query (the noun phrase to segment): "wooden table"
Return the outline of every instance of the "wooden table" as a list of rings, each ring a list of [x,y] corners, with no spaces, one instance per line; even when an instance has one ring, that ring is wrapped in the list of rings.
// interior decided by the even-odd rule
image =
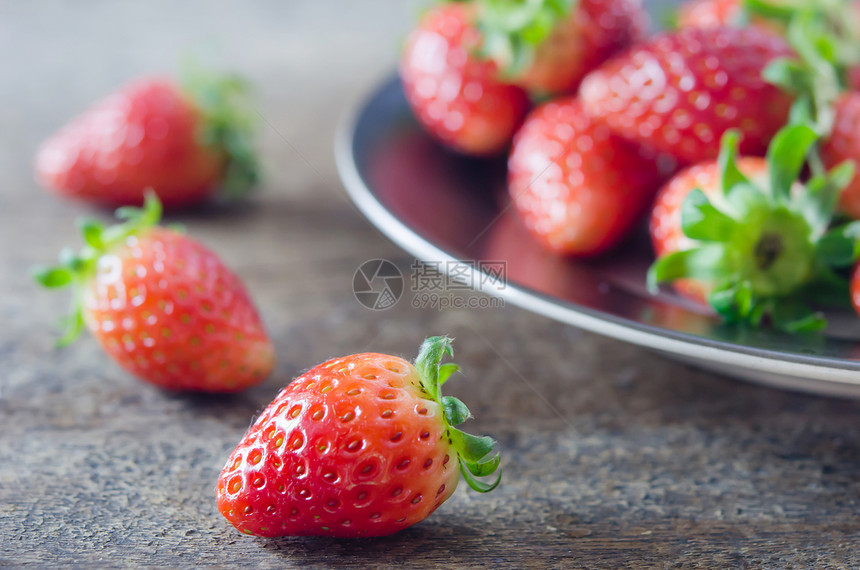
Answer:
[[[233,566],[343,566],[606,567],[848,567],[860,564],[857,510],[860,496],[860,408],[854,403],[758,388],[685,367],[638,348],[569,328],[514,308],[487,310],[414,310],[406,302],[386,311],[368,311],[352,297],[352,273],[365,260],[386,257],[408,271],[411,260],[368,225],[347,200],[336,176],[331,149],[338,114],[393,68],[398,44],[417,9],[416,2],[166,2],[12,2],[0,2],[0,172],[0,315],[0,419],[0,565]],[[176,218],[238,271],[255,296],[278,350],[278,367],[267,383],[233,398],[166,394],[132,379],[106,358],[88,337],[63,351],[53,349],[55,319],[66,309],[66,296],[39,291],[28,278],[32,265],[52,261],[61,246],[79,244],[73,220],[93,210],[48,195],[33,183],[30,162],[39,140],[92,100],[135,74],[173,70],[178,53],[201,51],[251,77],[258,86],[264,123],[260,143],[268,180],[250,204],[235,211],[213,208]],[[213,487],[221,466],[255,414],[295,375],[326,358],[370,349],[411,356],[425,335],[442,333],[457,337],[458,359],[467,373],[449,386],[477,415],[470,429],[496,436],[504,453],[504,485],[485,497],[462,488],[428,520],[396,536],[376,540],[262,539],[241,536],[216,512]]]

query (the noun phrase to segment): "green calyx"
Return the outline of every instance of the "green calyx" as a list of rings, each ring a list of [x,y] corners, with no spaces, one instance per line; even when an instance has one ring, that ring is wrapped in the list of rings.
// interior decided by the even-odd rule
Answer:
[[[535,51],[542,42],[547,39],[558,22],[567,18],[571,14],[577,0],[462,0],[477,6],[477,26],[483,37],[479,55],[496,63],[503,78],[515,77],[525,71],[534,60]]]
[[[202,114],[204,119],[199,135],[201,142],[205,145],[220,149],[227,154],[227,162],[221,185],[224,195],[230,199],[244,195],[258,183],[260,167],[254,149],[254,135],[256,131],[257,119],[249,99],[250,85],[240,77],[233,75],[217,75],[189,65],[184,74],[183,87]]]
[[[116,212],[116,216],[124,222],[108,228],[94,219],[81,219],[79,224],[85,243],[80,252],[76,253],[68,249],[61,251],[58,265],[50,267],[38,268],[34,271],[34,278],[38,283],[47,288],[73,287],[73,292],[70,314],[61,320],[62,336],[57,342],[57,346],[66,346],[77,338],[84,327],[82,291],[85,284],[95,277],[99,258],[117,246],[125,242],[129,236],[136,235],[158,224],[161,218],[162,206],[155,193],[149,189],[146,194],[144,206],[140,208],[132,207],[121,207]]]
[[[423,342],[415,362],[422,386],[429,398],[439,403],[442,408],[446,427],[446,436],[457,453],[461,472],[468,485],[476,491],[484,493],[492,491],[499,485],[501,479],[500,460],[499,453],[491,455],[495,444],[494,440],[488,436],[479,437],[464,432],[454,427],[468,420],[472,416],[465,404],[457,398],[449,396],[442,396],[441,387],[453,373],[459,370],[458,366],[452,363],[440,364],[445,356],[453,357],[452,339],[448,337],[430,337]],[[490,484],[478,479],[487,476],[498,474]]]
[[[850,67],[860,64],[860,32],[856,28],[857,24],[853,6],[848,0],[816,0],[803,2],[798,6],[783,6],[775,12],[758,9],[758,14],[783,22],[787,27],[787,40],[796,53],[796,57],[779,58],[771,62],[763,73],[765,79],[794,95],[795,101],[791,113],[791,124],[809,124],[822,137],[829,136],[833,126],[833,105],[836,99],[847,87],[847,75]],[[747,0],[748,10],[768,4],[759,0]]]
[[[802,187],[797,180],[819,137],[812,128],[801,124],[783,128],[772,141],[767,156],[769,179],[763,188],[750,180],[736,167],[738,132],[731,131],[724,135],[718,162],[721,176],[720,193],[710,199],[698,188],[689,193],[682,206],[681,214],[683,234],[696,241],[694,247],[662,256],[651,267],[648,274],[648,287],[655,292],[658,284],[690,277],[711,285],[708,302],[725,320],[759,326],[767,322],[776,328],[791,332],[819,330],[826,325],[824,318],[812,309],[813,304],[843,305],[847,300],[848,284],[837,270],[853,263],[860,251],[857,238],[860,234],[860,226],[853,224],[829,230],[840,192],[853,177],[853,165],[847,162],[826,173],[815,175]]]

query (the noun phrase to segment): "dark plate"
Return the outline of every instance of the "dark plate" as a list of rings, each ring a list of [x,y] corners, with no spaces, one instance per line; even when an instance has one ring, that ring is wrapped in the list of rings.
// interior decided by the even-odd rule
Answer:
[[[343,183],[354,202],[373,224],[404,249],[421,260],[439,263],[442,268],[455,266],[450,262],[464,262],[457,271],[476,287],[532,311],[575,326],[668,353],[674,357],[739,377],[789,388],[839,395],[860,396],[860,326],[854,313],[829,314],[830,326],[824,334],[793,336],[769,330],[750,330],[721,324],[718,319],[701,308],[669,293],[653,297],[645,290],[645,272],[653,259],[645,227],[614,253],[592,262],[563,259],[542,251],[525,232],[506,200],[504,159],[484,160],[463,157],[449,152],[424,133],[411,114],[397,77],[384,83],[361,107],[343,120],[336,145],[337,162]],[[505,261],[506,283],[493,282],[479,271],[477,261]]]

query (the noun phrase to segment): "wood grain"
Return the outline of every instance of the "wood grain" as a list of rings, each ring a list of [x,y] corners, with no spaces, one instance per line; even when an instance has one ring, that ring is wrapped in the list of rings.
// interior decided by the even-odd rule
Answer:
[[[328,567],[426,566],[547,568],[846,568],[860,565],[857,511],[860,494],[860,409],[856,403],[798,395],[749,386],[682,366],[632,346],[594,336],[509,307],[499,310],[413,310],[405,302],[388,311],[366,311],[351,295],[352,274],[362,261],[383,256],[407,271],[411,260],[372,229],[349,203],[338,183],[330,150],[338,113],[392,69],[398,42],[419,4],[375,0],[328,2],[59,2],[24,3],[0,1],[0,144],[0,419],[0,565]],[[243,69],[257,84],[265,123],[260,143],[269,176],[259,195],[235,212],[216,207],[172,219],[215,249],[243,276],[260,307],[280,353],[277,371],[267,383],[236,397],[176,396],[143,385],[117,369],[88,338],[62,351],[53,350],[53,324],[66,305],[65,297],[39,291],[29,280],[30,266],[51,261],[62,245],[77,244],[73,220],[91,209],[49,196],[33,184],[30,163],[38,141],[93,99],[134,74],[174,69],[175,55],[205,47],[227,66]],[[453,334],[465,373],[449,385],[475,412],[472,430],[497,436],[504,453],[504,485],[485,497],[462,489],[427,521],[396,536],[376,540],[258,539],[238,535],[214,509],[214,483],[223,462],[254,416],[293,376],[326,358],[370,349],[412,356],[424,335]]]

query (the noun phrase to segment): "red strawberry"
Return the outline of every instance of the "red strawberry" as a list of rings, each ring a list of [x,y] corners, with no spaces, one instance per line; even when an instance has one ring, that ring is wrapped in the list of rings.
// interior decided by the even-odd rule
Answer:
[[[694,298],[706,297],[711,306],[729,322],[743,322],[756,327],[765,323],[790,332],[817,330],[826,324],[822,316],[809,308],[814,304],[832,304],[846,298],[847,286],[834,270],[851,260],[854,251],[853,232],[839,228],[828,232],[838,194],[851,172],[850,164],[813,176],[805,186],[797,182],[807,158],[817,142],[817,133],[807,125],[785,127],[773,139],[766,158],[737,158],[737,131],[731,131],[723,138],[719,161],[695,166],[680,173],[660,192],[652,215],[651,232],[659,258],[649,270],[648,283],[653,291],[660,282],[680,282],[682,292]]]
[[[834,105],[834,118],[832,132],[823,143],[821,147],[821,154],[824,165],[829,168],[848,160],[854,161],[860,167],[860,92],[847,92],[837,99]],[[840,196],[840,207],[847,214],[853,218],[860,219],[860,171],[858,171]]]
[[[508,163],[510,197],[529,231],[547,248],[557,253],[581,256],[595,255],[612,247],[628,234],[648,205],[659,183],[659,173],[653,156],[649,156],[636,146],[612,134],[607,127],[597,124],[586,115],[578,98],[565,98],[545,104],[533,111],[517,135]]]
[[[400,73],[406,96],[417,118],[431,134],[450,147],[465,154],[486,155],[500,152],[508,146],[529,105],[527,94],[520,88],[499,82],[496,64],[479,59],[475,51],[480,42],[480,34],[472,23],[473,7],[457,3],[438,6],[426,14],[409,38],[401,60]]]
[[[240,192],[256,181],[256,164],[250,149],[248,118],[241,108],[242,86],[234,79],[200,81],[186,90],[163,78],[145,78],[133,82],[101,101],[49,138],[39,149],[35,163],[36,177],[42,185],[62,195],[88,200],[106,206],[143,203],[145,189],[152,188],[166,207],[185,207],[201,201],[214,192],[219,185],[229,192]]]
[[[156,226],[161,212],[160,204],[153,194],[149,194],[144,209],[126,208],[119,211],[128,221],[115,227],[104,228],[95,221],[83,225],[87,245],[80,255],[65,259],[60,266],[40,272],[36,278],[47,287],[75,286],[75,311],[68,321],[61,345],[71,343],[85,324],[108,353],[124,368],[142,379],[167,389],[233,393],[265,380],[273,367],[274,351],[251,300],[240,280],[211,251],[177,231]]]
[[[478,20],[485,37],[481,54],[497,61],[508,80],[536,94],[548,94],[574,91],[585,74],[614,54],[639,40],[647,27],[648,18],[639,0],[581,0],[567,3],[548,0],[525,2],[512,2],[505,0],[472,0],[478,7]]]
[[[709,161],[688,168],[675,175],[658,193],[651,212],[649,229],[655,254],[659,257],[694,247],[695,241],[683,234],[681,221],[681,208],[691,191],[698,188],[712,201],[722,192],[720,167],[717,161]],[[768,167],[766,159],[758,157],[742,157],[737,160],[737,166],[742,173],[757,184],[763,186],[767,184]],[[684,279],[673,282],[673,287],[685,296],[696,301],[705,303],[712,284],[692,279]]]
[[[284,389],[256,420],[228,460],[217,482],[217,502],[220,512],[241,532],[259,536],[326,535],[349,537],[389,535],[425,519],[454,493],[461,471],[468,484],[482,493],[494,489],[500,479],[489,485],[474,478],[493,474],[499,466],[499,455],[489,456],[494,444],[492,438],[471,436],[453,427],[470,417],[465,405],[455,398],[441,396],[440,387],[457,366],[439,363],[445,354],[452,354],[451,339],[435,336],[425,341],[414,366],[401,358],[380,354],[359,354],[331,360],[306,372]]]
[[[792,99],[776,87],[766,83],[762,77],[762,70],[774,58],[790,54],[791,50],[782,39],[759,28],[752,27],[743,29],[727,28],[687,29],[657,37],[608,62],[587,76],[580,91],[586,111],[596,120],[607,125],[616,133],[631,140],[649,143],[685,162],[694,163],[715,158],[718,152],[718,140],[728,129],[737,128],[744,134],[740,149],[743,154],[763,154],[769,140],[787,119]]]

